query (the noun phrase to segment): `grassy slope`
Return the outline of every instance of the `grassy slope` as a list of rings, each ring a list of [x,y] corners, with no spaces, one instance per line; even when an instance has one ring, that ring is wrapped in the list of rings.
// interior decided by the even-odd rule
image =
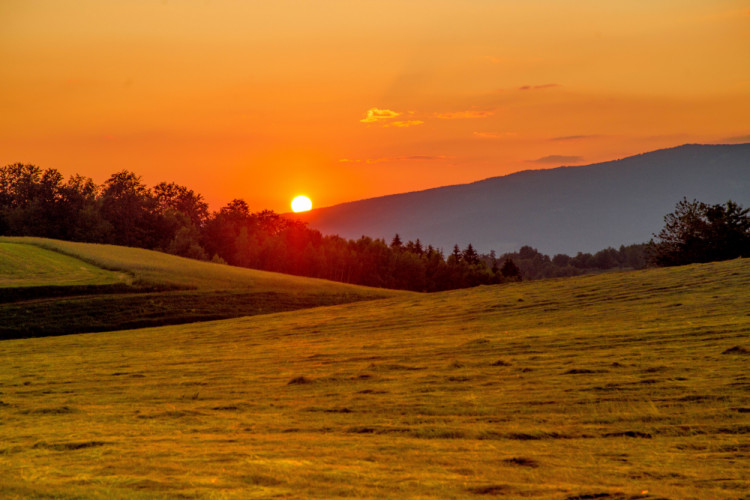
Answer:
[[[750,347],[750,260],[472,289],[199,324],[111,333],[9,341],[0,343],[0,490],[7,496],[71,498],[90,497],[329,498],[333,497],[558,498],[744,498],[750,487],[750,377],[747,372]]]
[[[0,338],[12,338],[110,330],[243,316],[398,295],[405,293],[272,273],[192,260],[143,249],[59,241],[39,238],[5,238],[0,238],[0,318]]]
[[[21,243],[0,242],[0,288],[49,286],[104,285],[127,282],[127,277],[121,273],[108,271],[75,258],[42,248]]]
[[[340,293],[344,291],[365,295],[380,296],[388,292],[384,290],[317,279],[293,276],[188,259],[164,253],[143,249],[109,245],[73,242],[41,238],[21,237],[0,237],[0,242],[26,243],[69,255],[105,269],[127,272],[135,277],[136,281],[157,285],[167,284],[204,290],[215,290],[231,288],[283,292],[328,293]]]

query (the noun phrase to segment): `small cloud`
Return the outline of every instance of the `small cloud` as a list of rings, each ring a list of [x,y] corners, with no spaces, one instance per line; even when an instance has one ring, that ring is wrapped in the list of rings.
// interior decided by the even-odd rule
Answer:
[[[422,161],[427,160],[427,161],[434,160],[439,160],[446,159],[448,156],[440,155],[411,155],[413,156],[398,157],[394,159],[401,160],[418,160]]]
[[[402,128],[413,126],[415,126],[423,124],[424,122],[420,120],[411,120],[407,121],[399,121],[390,123],[385,126],[390,126]]]
[[[366,117],[359,122],[366,123],[375,123],[380,121],[387,120],[394,118],[400,115],[400,113],[388,109],[372,108],[366,112]]]
[[[431,161],[447,159],[447,156],[439,155],[407,155],[409,156],[386,157],[362,159],[340,159],[339,162],[344,163],[350,163],[371,164],[387,162],[402,161]]]
[[[526,85],[519,87],[519,90],[539,90],[551,88],[561,87],[561,85],[559,84],[549,83],[551,84],[533,85]]]
[[[500,139],[505,138],[516,137],[519,135],[514,132],[503,132],[499,133],[491,132],[473,132],[474,136],[484,139]]]
[[[738,144],[746,143],[750,143],[750,135],[746,135],[742,136],[739,136],[729,137],[722,140],[721,142],[727,143]]]
[[[386,160],[381,158],[371,159],[353,159],[343,158],[338,160],[340,161],[338,162],[344,163],[365,164],[378,163]]]
[[[550,155],[534,160],[528,160],[529,162],[538,163],[551,164],[574,163],[578,163],[582,161],[584,157],[578,156],[554,155]]]
[[[494,111],[486,111],[471,110],[467,111],[452,112],[442,113],[436,113],[435,116],[440,119],[448,120],[459,119],[485,118],[494,115]]]
[[[598,135],[592,134],[594,135],[578,135],[564,136],[556,137],[549,139],[552,141],[567,141],[580,140],[594,138],[599,137],[599,135]]]

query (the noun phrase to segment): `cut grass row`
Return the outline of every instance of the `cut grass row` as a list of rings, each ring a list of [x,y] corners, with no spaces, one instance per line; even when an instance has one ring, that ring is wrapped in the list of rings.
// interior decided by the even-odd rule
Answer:
[[[211,498],[488,498],[706,498],[741,499],[750,491],[750,377],[747,373],[750,349],[750,261],[732,262],[489,287],[425,295],[404,295],[387,299],[214,322],[120,332],[5,341],[0,352],[0,490],[12,497]]]

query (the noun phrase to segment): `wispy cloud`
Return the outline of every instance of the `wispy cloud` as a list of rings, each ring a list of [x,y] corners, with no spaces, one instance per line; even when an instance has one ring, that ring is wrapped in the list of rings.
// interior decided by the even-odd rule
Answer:
[[[517,133],[513,132],[473,132],[474,136],[484,139],[502,139],[506,138],[517,137],[518,135]]]
[[[519,87],[519,90],[539,90],[552,88],[561,87],[561,85],[560,84],[550,83],[551,84],[533,85],[526,85]]]
[[[386,124],[385,126],[390,126],[402,128],[407,127],[420,125],[424,123],[423,121],[419,120],[409,120],[407,121],[399,121]]]
[[[400,113],[387,109],[371,108],[367,110],[365,118],[361,119],[360,122],[365,123],[376,123],[381,121],[388,120],[392,119],[400,115]]]
[[[340,159],[339,162],[344,163],[369,164],[400,161],[433,161],[446,159],[449,157],[442,155],[409,155],[405,156],[388,157],[359,159]]]
[[[550,138],[549,140],[554,141],[568,141],[581,140],[594,138],[601,137],[595,133],[591,135],[579,135],[563,136]]]
[[[743,136],[737,136],[724,138],[721,142],[728,143],[739,144],[746,143],[750,143],[750,135],[745,135]]]
[[[494,115],[493,111],[468,110],[468,111],[451,112],[441,113],[435,113],[435,116],[440,119],[446,120],[463,119],[483,118],[488,117]]]
[[[411,160],[424,161],[439,160],[446,159],[449,157],[442,155],[413,155],[409,156],[396,157],[395,159],[400,160]]]
[[[544,157],[533,160],[528,160],[529,162],[547,164],[579,163],[579,162],[583,161],[583,157],[579,156],[553,155],[550,155]]]

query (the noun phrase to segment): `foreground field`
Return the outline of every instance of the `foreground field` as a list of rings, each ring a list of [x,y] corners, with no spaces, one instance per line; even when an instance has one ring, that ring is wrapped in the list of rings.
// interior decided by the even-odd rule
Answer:
[[[0,491],[5,497],[58,498],[333,498],[618,498],[746,498],[750,487],[750,261],[740,260],[725,263],[479,288],[428,295],[414,295],[264,316],[141,330],[0,342]]]
[[[33,238],[0,237],[0,339],[55,335],[185,323],[276,312],[400,295],[405,293],[273,273],[187,259],[144,249]]]

